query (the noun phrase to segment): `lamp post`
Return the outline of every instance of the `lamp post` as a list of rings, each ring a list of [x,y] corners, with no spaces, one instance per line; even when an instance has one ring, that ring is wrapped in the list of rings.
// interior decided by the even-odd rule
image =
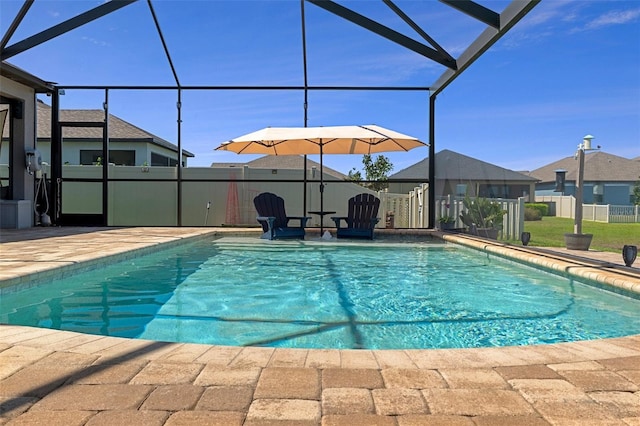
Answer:
[[[574,234],[565,234],[565,242],[568,249],[584,250],[588,250],[593,234],[582,234],[583,202],[584,170],[584,159],[585,151],[589,151],[593,150],[591,143],[595,136],[589,135],[583,136],[583,142],[579,145],[574,157],[578,160],[578,172],[576,180],[574,226]]]
[[[578,147],[576,154],[579,163],[578,168],[578,174],[576,182],[576,192],[575,196],[576,200],[574,224],[574,234],[582,234],[583,203],[584,170],[584,161],[585,151],[593,150],[591,143],[595,136],[589,135],[583,136],[583,142]]]

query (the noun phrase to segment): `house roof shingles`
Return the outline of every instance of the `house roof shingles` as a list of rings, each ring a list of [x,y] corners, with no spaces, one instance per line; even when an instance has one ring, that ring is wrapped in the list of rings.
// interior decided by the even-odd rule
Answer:
[[[151,143],[168,149],[177,153],[177,146],[166,140],[148,132],[109,113],[109,139],[113,141],[124,141],[133,143],[140,142]],[[60,112],[60,121],[67,122],[104,122],[104,110],[90,110],[62,109]],[[38,139],[51,139],[51,107],[38,100],[37,105],[37,135]],[[65,127],[63,135],[64,139],[79,140],[102,140],[102,132],[100,128],[82,127]],[[183,154],[189,157],[195,157],[192,153],[183,149]]]
[[[240,167],[247,165],[252,168],[261,169],[287,169],[302,170],[304,167],[304,156],[298,155],[267,155],[245,163],[212,163],[210,167]],[[335,170],[330,168],[325,165],[323,169],[324,174],[343,180],[347,179],[347,176]],[[318,170],[320,170],[320,164],[307,158],[307,170],[311,170],[314,166]]]
[[[629,182],[636,181],[640,175],[640,165],[636,161],[604,152],[603,151],[585,153],[584,180],[588,181]],[[567,157],[539,168],[530,172],[529,175],[543,182],[555,182],[556,170],[566,170],[566,180],[571,181],[576,181],[578,172],[578,161],[573,157]]]
[[[436,179],[441,180],[463,180],[506,181],[518,181],[529,182],[537,180],[527,175],[507,169],[445,149],[435,154],[436,175]],[[403,179],[413,181],[423,179],[428,179],[429,169],[428,157],[419,162],[400,171],[390,176],[390,179]]]

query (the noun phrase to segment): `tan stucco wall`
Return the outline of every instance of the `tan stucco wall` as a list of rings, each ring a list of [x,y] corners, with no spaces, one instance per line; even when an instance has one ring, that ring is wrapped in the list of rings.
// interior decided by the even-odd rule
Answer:
[[[13,160],[10,168],[12,191],[12,200],[29,200],[33,204],[34,192],[34,182],[35,176],[27,173],[25,166],[25,150],[35,148],[35,91],[31,88],[4,77],[0,77],[0,94],[4,97],[22,101],[22,118],[16,118],[14,113],[12,118],[13,130],[13,139],[11,144],[3,144],[2,150],[10,150],[5,158]],[[33,225],[33,213],[24,209],[20,214],[26,216],[19,221]]]

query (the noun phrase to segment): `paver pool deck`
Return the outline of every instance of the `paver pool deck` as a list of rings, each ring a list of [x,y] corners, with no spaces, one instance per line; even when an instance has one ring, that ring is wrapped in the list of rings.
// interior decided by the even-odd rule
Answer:
[[[0,424],[13,425],[345,425],[640,425],[640,335],[609,339],[547,345],[472,349],[404,350],[315,350],[219,346],[171,343],[100,336],[28,327],[0,325]],[[0,231],[0,286],[27,285],[29,281],[68,269],[109,261],[109,257],[152,250],[159,244],[170,244],[213,232],[222,234],[239,230],[200,228],[36,228]],[[636,291],[640,285],[640,269],[624,267],[620,255],[593,251],[581,252],[518,247],[518,256],[541,256],[564,271],[573,270]],[[471,244],[490,245],[486,241],[478,240]],[[496,250],[509,249],[498,243]]]

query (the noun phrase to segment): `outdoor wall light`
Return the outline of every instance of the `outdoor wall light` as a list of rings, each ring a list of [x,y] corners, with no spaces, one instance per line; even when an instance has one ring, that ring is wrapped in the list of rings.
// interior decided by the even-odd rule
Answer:
[[[527,246],[530,241],[531,236],[530,232],[522,232],[521,235],[521,241],[524,246]]]
[[[624,245],[622,251],[623,260],[626,266],[629,267],[633,264],[637,256],[637,246],[633,245]]]

